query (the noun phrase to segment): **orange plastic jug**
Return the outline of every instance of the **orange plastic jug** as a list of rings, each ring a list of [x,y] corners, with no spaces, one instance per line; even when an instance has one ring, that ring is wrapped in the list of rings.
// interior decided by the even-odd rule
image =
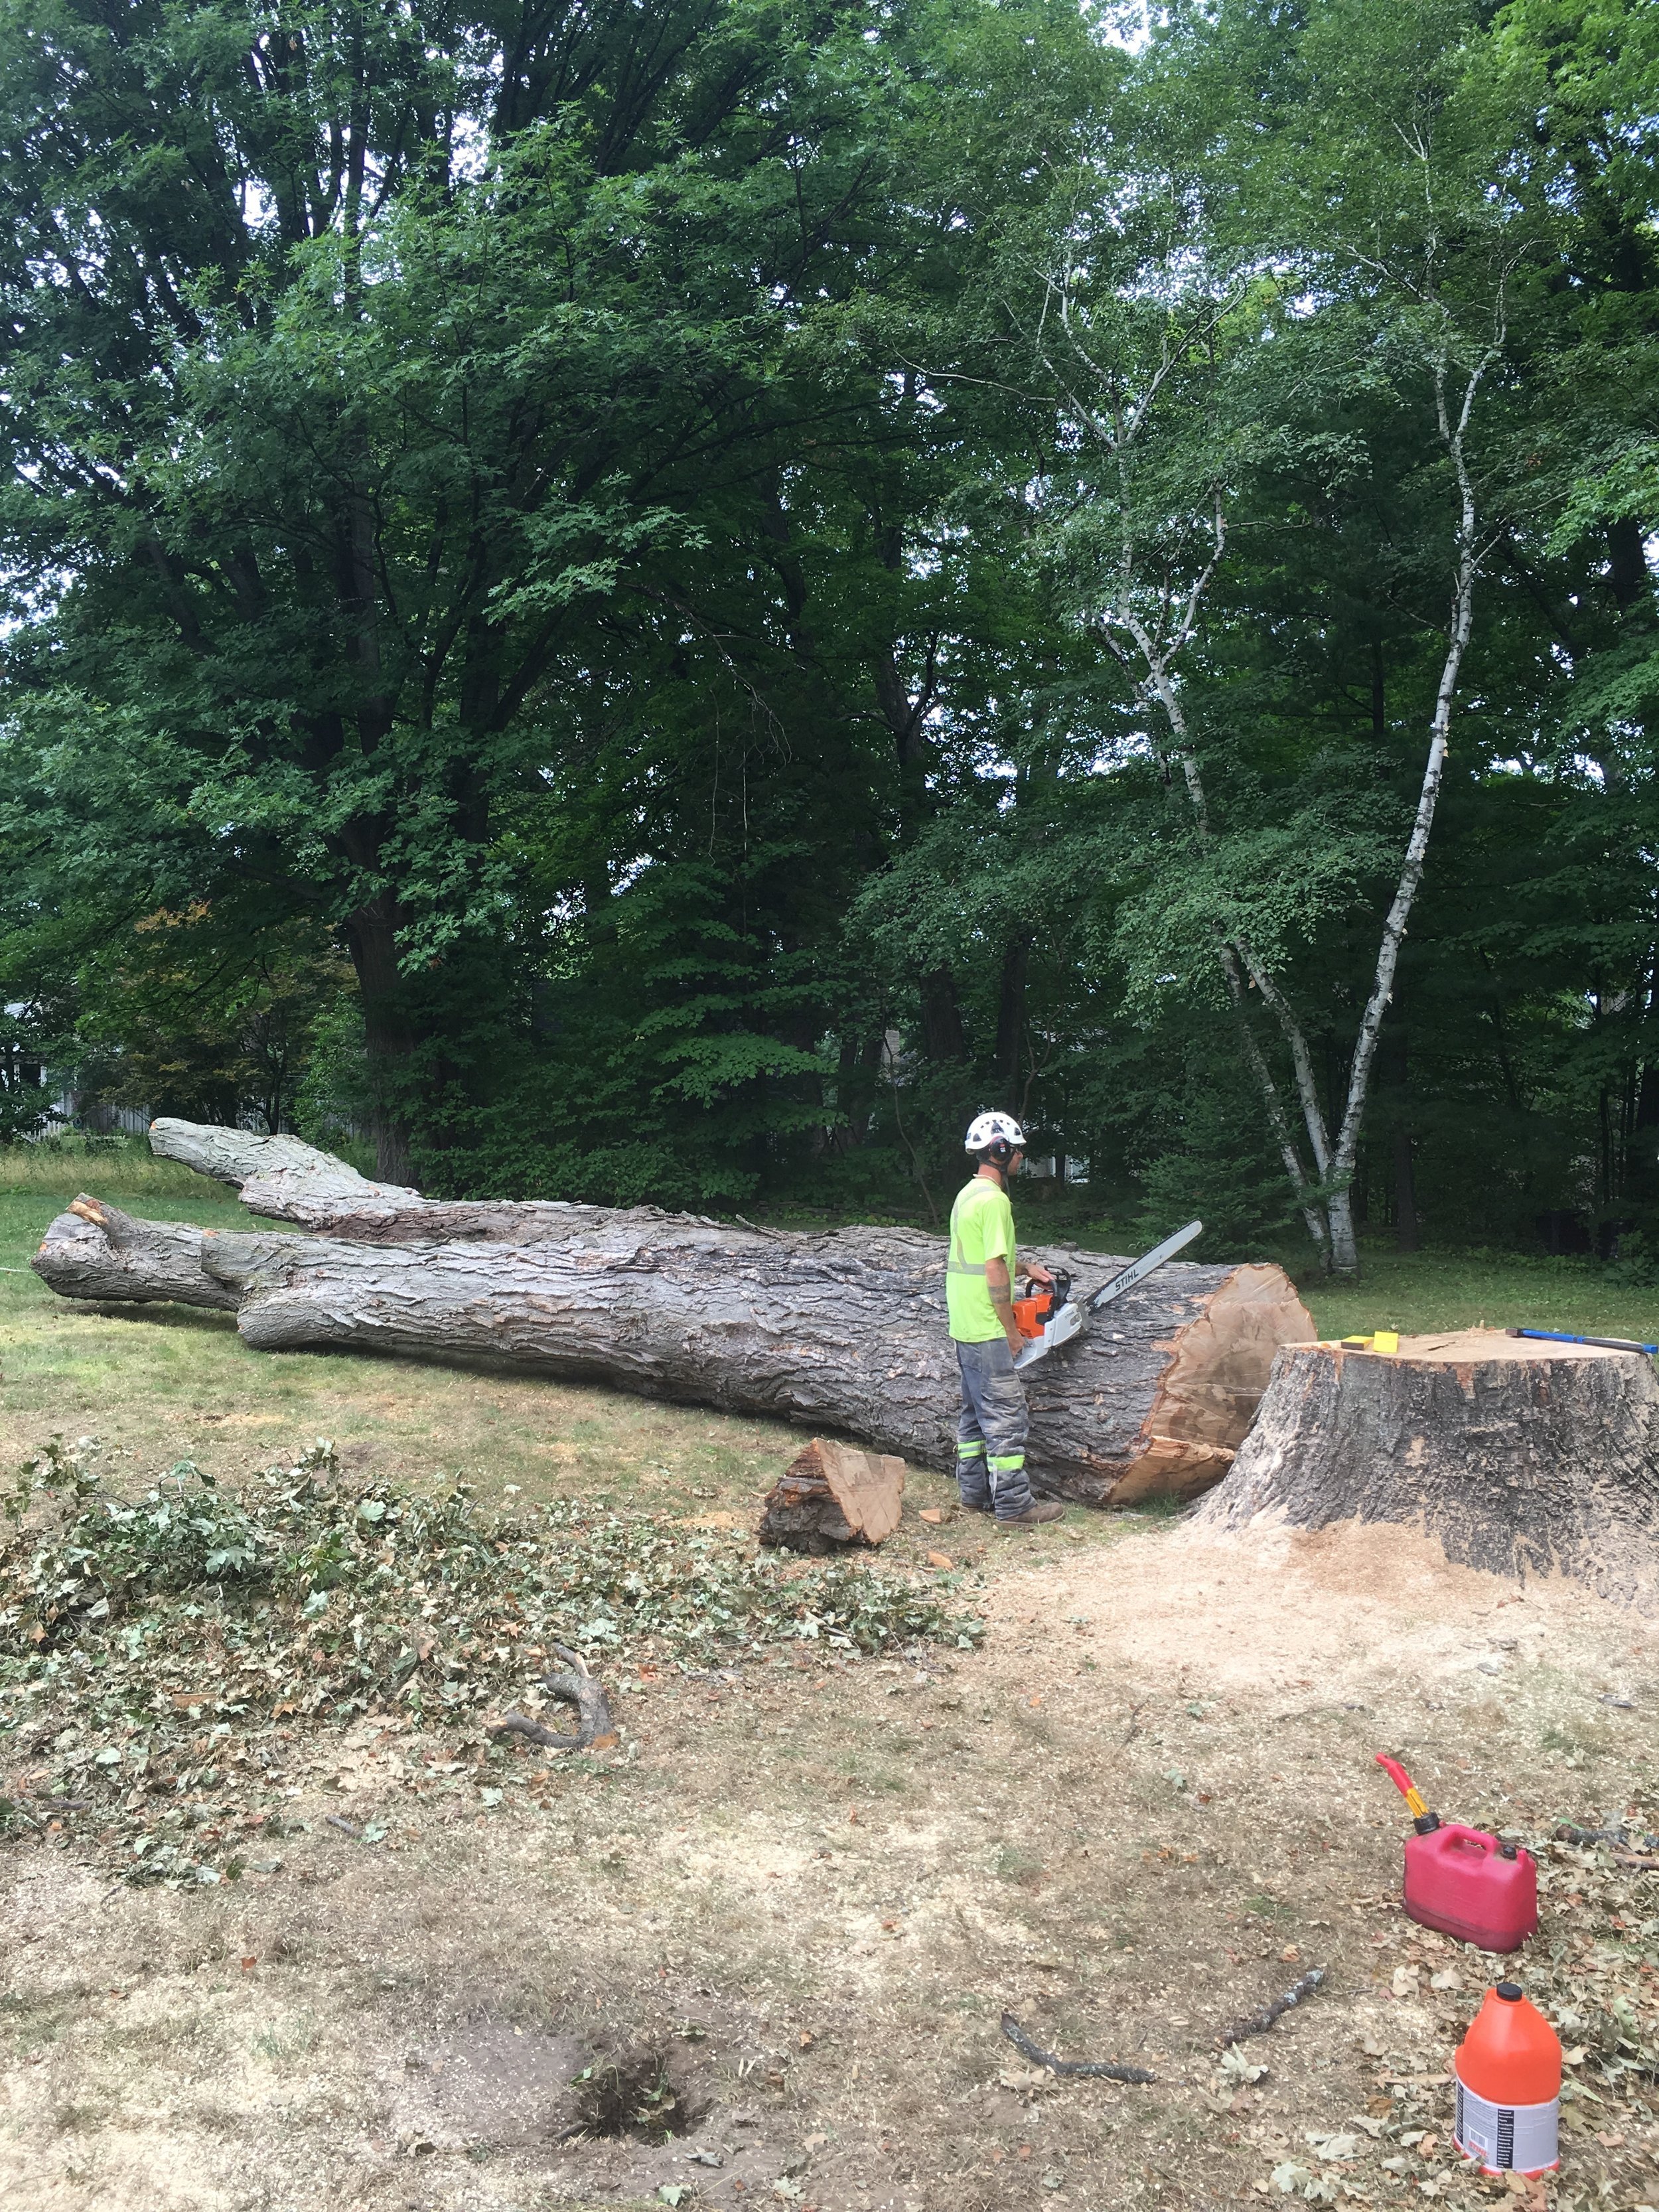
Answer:
[[[1560,2044],[1552,2027],[1514,1982],[1501,1982],[1489,1990],[1455,2058],[1455,2142],[1461,2154],[1490,2176],[1510,2172],[1534,2177],[1559,2166],[1559,2124],[1562,2063]]]

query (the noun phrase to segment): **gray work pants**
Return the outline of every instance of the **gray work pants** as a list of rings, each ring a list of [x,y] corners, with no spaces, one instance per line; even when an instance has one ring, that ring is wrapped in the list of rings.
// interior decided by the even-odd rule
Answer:
[[[964,1508],[994,1510],[998,1520],[1015,1519],[1031,1507],[1032,1495],[1025,1470],[1025,1446],[1029,1431],[1029,1412],[1023,1382],[1014,1370],[1012,1352],[1004,1336],[981,1343],[956,1343],[963,1399],[957,1431],[957,1471],[960,1497]]]

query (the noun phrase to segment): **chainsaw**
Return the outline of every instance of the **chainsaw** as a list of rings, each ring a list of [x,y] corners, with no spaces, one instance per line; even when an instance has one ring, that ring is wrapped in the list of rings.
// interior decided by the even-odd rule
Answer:
[[[1098,1313],[1192,1243],[1202,1232],[1203,1222],[1195,1219],[1136,1260],[1080,1304],[1071,1297],[1072,1277],[1056,1269],[1052,1284],[1045,1285],[1026,1279],[1012,1304],[1017,1328],[1028,1342],[1014,1361],[1015,1370],[1025,1370],[1081,1334],[1086,1316]]]

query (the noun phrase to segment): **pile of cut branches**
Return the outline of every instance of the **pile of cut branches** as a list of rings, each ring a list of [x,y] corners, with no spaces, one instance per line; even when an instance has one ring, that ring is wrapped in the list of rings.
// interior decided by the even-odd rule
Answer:
[[[0,1830],[45,1832],[64,1821],[115,1852],[129,1879],[212,1879],[240,1868],[234,1853],[193,1858],[160,1809],[214,1802],[218,1837],[239,1826],[239,1800],[258,1795],[278,1758],[272,1741],[346,1728],[370,1715],[398,1716],[424,1730],[476,1733],[492,1705],[536,1705],[554,1646],[569,1646],[598,1670],[635,1660],[691,1668],[793,1643],[853,1655],[926,1641],[971,1647],[981,1624],[948,1611],[930,1587],[842,1559],[782,1562],[755,1557],[742,1539],[564,1500],[526,1513],[486,1513],[463,1482],[428,1498],[383,1483],[343,1484],[332,1446],[325,1441],[228,1493],[189,1461],[174,1465],[137,1498],[113,1494],[86,1447],[70,1451],[57,1439],[22,1468],[3,1506],[10,1526],[0,1545],[0,1756],[14,1778],[0,1802]],[[280,1820],[262,1814],[263,1837],[280,1832]]]

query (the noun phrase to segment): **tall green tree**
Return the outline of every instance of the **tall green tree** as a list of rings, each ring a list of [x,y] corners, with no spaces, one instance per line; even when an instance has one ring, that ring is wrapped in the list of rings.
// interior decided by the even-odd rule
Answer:
[[[343,930],[362,994],[381,1171],[406,1175],[411,1098],[445,1073],[424,979],[444,963],[488,954],[512,897],[495,833],[501,800],[545,767],[550,702],[603,648],[605,610],[626,585],[668,609],[726,503],[778,475],[817,410],[843,412],[845,379],[791,367],[791,346],[878,234],[898,148],[887,124],[902,63],[841,15],[767,0],[665,0],[664,6],[388,8],[362,0],[307,9],[22,0],[0,15],[0,137],[8,146],[0,274],[8,320],[3,530],[12,586],[15,744],[33,832],[59,845],[95,815],[113,832],[81,859],[147,902],[209,895],[228,876],[262,880],[277,921],[306,911]]]

